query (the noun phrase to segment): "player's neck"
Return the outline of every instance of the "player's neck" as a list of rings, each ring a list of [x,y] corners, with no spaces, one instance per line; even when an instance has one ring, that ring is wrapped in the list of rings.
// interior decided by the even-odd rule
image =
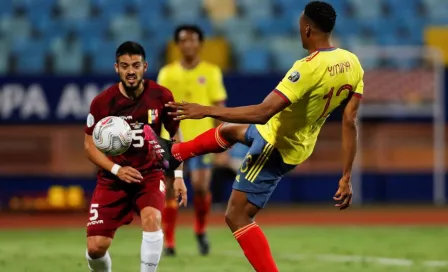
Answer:
[[[183,58],[180,62],[181,66],[185,69],[194,69],[198,64],[199,66],[200,61],[201,61],[199,57],[195,57],[193,58]]]
[[[316,51],[321,51],[319,50],[333,48],[334,46],[330,40],[321,40],[323,41],[318,41],[311,45],[308,51],[310,54]]]

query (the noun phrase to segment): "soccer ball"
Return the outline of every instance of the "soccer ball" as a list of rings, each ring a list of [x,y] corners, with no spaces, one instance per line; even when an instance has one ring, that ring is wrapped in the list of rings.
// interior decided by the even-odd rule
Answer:
[[[132,132],[131,128],[127,122],[121,118],[116,116],[109,116],[102,119],[96,124],[92,135],[94,144],[100,151],[109,156],[116,156],[124,153],[130,147],[132,140]]]

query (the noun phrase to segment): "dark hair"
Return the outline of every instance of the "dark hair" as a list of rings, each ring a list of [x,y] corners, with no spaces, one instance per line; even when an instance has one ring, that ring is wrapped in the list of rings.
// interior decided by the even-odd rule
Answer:
[[[332,31],[335,25],[337,16],[336,12],[332,6],[328,3],[321,1],[313,1],[309,3],[305,6],[304,14],[322,31],[328,33]]]
[[[204,38],[204,34],[202,30],[198,26],[194,25],[180,25],[175,29],[174,36],[174,40],[176,43],[179,42],[179,36],[180,32],[185,31],[189,31],[197,34],[200,42],[203,42]]]
[[[116,51],[116,59],[117,61],[119,57],[125,55],[141,55],[143,59],[143,61],[146,57],[145,51],[144,49],[139,43],[131,41],[126,41],[119,46]]]

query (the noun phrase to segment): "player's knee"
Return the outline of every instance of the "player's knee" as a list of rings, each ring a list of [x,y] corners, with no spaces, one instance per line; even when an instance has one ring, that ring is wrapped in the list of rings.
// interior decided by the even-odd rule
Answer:
[[[152,232],[157,231],[161,229],[161,212],[158,210],[152,207],[147,207],[142,210],[140,215],[141,217],[141,222],[143,231],[150,232]]]
[[[239,142],[243,142],[245,137],[244,136],[248,127],[248,125],[234,124],[227,124],[226,122],[226,124],[219,127],[219,132],[221,136],[222,137],[226,140],[231,143]]]
[[[234,137],[234,132],[235,128],[230,124],[225,124],[218,127],[220,136],[224,138],[224,139],[228,141],[232,141]]]
[[[233,209],[231,208],[226,210],[225,217],[225,221],[228,226],[233,232],[251,223],[253,219],[248,216],[243,210]]]
[[[87,244],[87,251],[89,256],[93,259],[97,259],[103,257],[106,253],[111,243],[111,239],[106,237],[88,237]]]
[[[192,185],[193,191],[195,196],[205,196],[207,195],[209,191],[209,187],[207,182],[202,181],[198,180],[192,180]]]

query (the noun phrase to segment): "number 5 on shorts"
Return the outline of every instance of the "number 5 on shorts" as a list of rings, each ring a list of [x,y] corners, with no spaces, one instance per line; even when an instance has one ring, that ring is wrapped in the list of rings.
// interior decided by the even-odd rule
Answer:
[[[92,214],[92,215],[89,219],[89,220],[93,221],[97,219],[98,219],[99,213],[98,215],[98,210],[99,204],[91,204],[90,210],[90,214]]]

